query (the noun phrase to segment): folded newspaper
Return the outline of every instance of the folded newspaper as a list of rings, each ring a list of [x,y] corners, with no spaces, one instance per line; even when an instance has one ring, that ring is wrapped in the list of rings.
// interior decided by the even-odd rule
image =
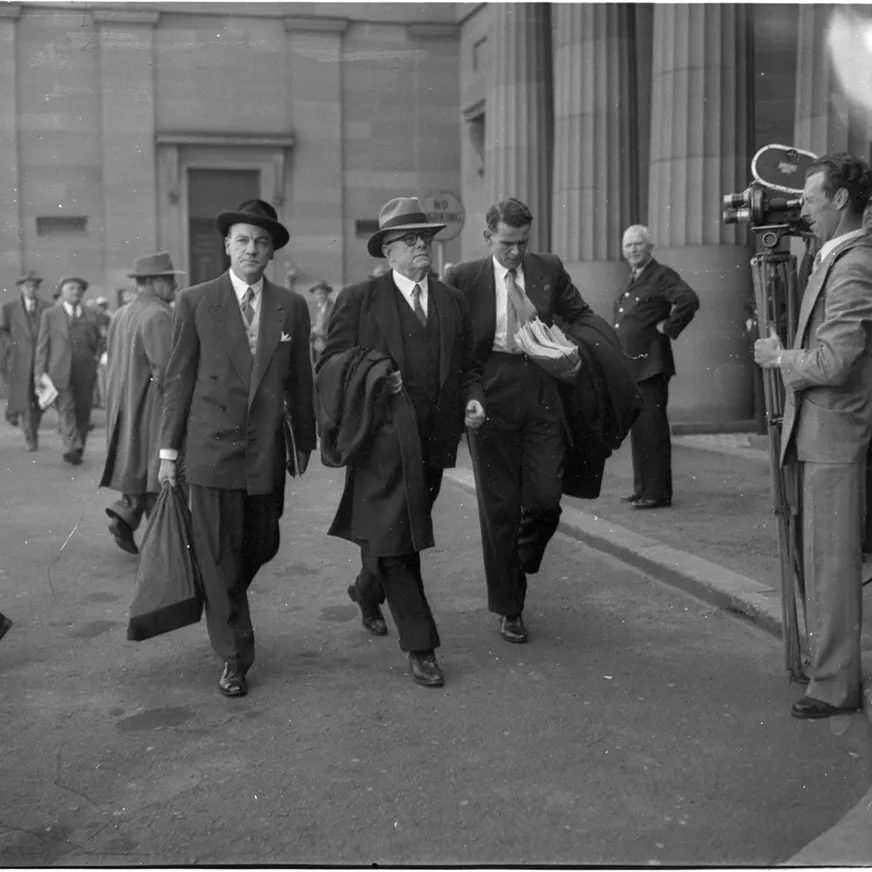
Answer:
[[[574,376],[579,359],[577,348],[556,325],[550,327],[537,318],[525,323],[515,334],[515,341],[521,350],[555,377],[569,379]]]
[[[43,374],[37,380],[35,386],[35,391],[40,409],[44,411],[57,399],[58,392],[51,380],[47,374]]]

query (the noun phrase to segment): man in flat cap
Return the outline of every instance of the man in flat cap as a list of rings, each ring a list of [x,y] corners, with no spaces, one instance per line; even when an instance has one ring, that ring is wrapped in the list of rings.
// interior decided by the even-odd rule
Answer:
[[[81,464],[90,423],[99,358],[104,348],[96,320],[81,302],[89,283],[78,276],[64,276],[58,284],[59,301],[42,313],[37,340],[35,380],[39,381],[43,375],[47,375],[58,392],[57,405],[63,448],[63,460],[75,466]]]
[[[430,223],[417,198],[396,198],[381,208],[378,231],[368,241],[370,255],[387,260],[388,272],[348,288],[337,299],[318,371],[323,453],[325,448],[326,409],[344,407],[355,379],[344,377],[353,361],[359,367],[363,348],[387,358],[391,371],[383,383],[388,396],[387,421],[347,465],[345,489],[329,534],[353,541],[361,547],[362,567],[347,593],[360,608],[364,627],[375,636],[388,632],[380,606],[386,599],[398,629],[400,650],[408,653],[412,679],[425,686],[441,686],[445,679],[434,654],[441,641],[423,587],[419,551],[433,545],[430,511],[439,492],[444,468],[455,466],[457,447],[465,424],[476,429],[484,420],[479,366],[474,355],[472,326],[465,300],[458,291],[429,276],[433,236],[446,225]],[[402,420],[411,420],[411,434],[402,432]],[[344,356],[350,365],[336,365]]]
[[[20,290],[20,298],[4,303],[0,310],[0,373],[8,388],[6,408],[6,418],[11,423],[21,422],[28,450],[36,451],[38,447],[38,431],[42,413],[34,389],[34,367],[36,346],[40,319],[43,311],[51,305],[37,296],[38,289],[43,280],[31,271],[18,279],[16,283]]]
[[[131,303],[121,308],[109,324],[107,343],[108,376],[107,391],[107,456],[100,485],[121,492],[122,496],[105,509],[110,521],[108,527],[119,548],[133,555],[139,553],[133,535],[144,515],[149,516],[159,492],[158,476],[161,420],[163,409],[166,374],[172,339],[172,313],[170,307],[177,293],[177,277],[184,272],[174,268],[168,252],[159,252],[136,259],[133,272],[127,275],[136,281],[137,294]]]
[[[218,688],[225,696],[240,697],[249,692],[246,675],[255,659],[255,643],[246,591],[260,567],[276,555],[279,545],[279,519],[283,511],[286,465],[289,460],[301,474],[316,443],[309,344],[310,318],[303,296],[273,284],[263,276],[274,255],[290,238],[271,205],[257,198],[242,203],[237,210],[219,213],[216,223],[232,265],[217,279],[181,291],[175,303],[171,352],[166,376],[161,434],[159,482],[178,486],[177,461],[183,451],[192,518],[194,551],[204,580],[207,626],[212,646],[224,662]],[[296,449],[288,459],[283,427],[287,411],[292,422]]]

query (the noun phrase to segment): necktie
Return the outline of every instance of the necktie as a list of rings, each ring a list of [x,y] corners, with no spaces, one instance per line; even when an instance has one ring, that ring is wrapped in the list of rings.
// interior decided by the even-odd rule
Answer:
[[[422,326],[422,327],[426,328],[427,324],[427,316],[424,311],[421,302],[422,289],[419,284],[415,284],[412,294],[414,312]]]
[[[247,287],[241,302],[241,309],[247,323],[250,326],[253,320],[255,313],[252,301],[254,297],[254,293],[252,287]]]
[[[512,269],[507,272],[505,281],[507,290],[507,336],[506,345],[509,350],[517,350],[517,345],[515,339],[515,334],[517,330],[533,317],[536,313],[535,309],[525,297],[523,292],[516,282],[516,270]]]

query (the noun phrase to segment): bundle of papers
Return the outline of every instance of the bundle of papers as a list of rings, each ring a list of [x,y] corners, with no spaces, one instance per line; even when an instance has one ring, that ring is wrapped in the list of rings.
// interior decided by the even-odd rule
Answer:
[[[521,350],[555,377],[570,380],[575,374],[579,359],[576,345],[570,341],[556,325],[550,327],[537,318],[525,323],[515,334],[515,341]]]
[[[47,374],[42,374],[36,382],[35,387],[35,391],[39,407],[44,411],[57,399],[58,392],[51,380]]]

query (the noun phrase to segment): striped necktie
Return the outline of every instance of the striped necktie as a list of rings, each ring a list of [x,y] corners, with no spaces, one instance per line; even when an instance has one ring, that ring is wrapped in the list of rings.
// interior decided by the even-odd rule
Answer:
[[[422,327],[426,328],[427,324],[427,316],[423,309],[421,301],[422,290],[419,284],[415,284],[412,294],[414,312],[422,326]]]
[[[250,326],[253,320],[255,313],[253,304],[254,293],[252,287],[247,287],[241,302],[241,309],[247,323]]]

